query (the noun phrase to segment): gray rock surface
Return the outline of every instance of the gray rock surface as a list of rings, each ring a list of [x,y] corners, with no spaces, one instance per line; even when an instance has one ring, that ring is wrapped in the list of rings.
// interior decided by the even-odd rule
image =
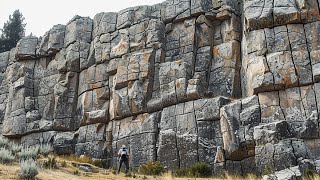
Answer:
[[[320,145],[319,130],[320,94],[320,51],[319,8],[317,0],[301,0],[297,1],[279,0],[167,0],[156,5],[132,7],[116,12],[103,12],[96,14],[94,18],[75,16],[65,25],[55,25],[40,39],[30,36],[22,38],[11,51],[0,53],[0,134],[28,146],[45,143],[52,144],[57,154],[67,154],[86,155],[103,161],[106,167],[116,166],[117,160],[117,150],[125,143],[129,149],[131,167],[137,167],[149,161],[158,161],[171,170],[188,167],[198,162],[204,162],[210,165],[215,175],[221,175],[225,170],[240,175],[254,172],[259,175],[268,174],[264,179],[284,179],[300,178],[306,169],[319,170]]]

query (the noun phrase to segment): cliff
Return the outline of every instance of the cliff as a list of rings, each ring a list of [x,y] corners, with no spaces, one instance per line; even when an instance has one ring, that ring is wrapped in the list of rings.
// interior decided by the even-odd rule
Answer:
[[[83,154],[104,161],[107,167],[115,165],[117,149],[123,144],[127,144],[130,150],[130,163],[132,167],[150,161],[159,161],[170,169],[184,168],[200,161],[211,165],[214,173],[218,174],[224,170],[241,174],[252,172],[259,174],[282,170],[290,167],[308,165],[315,167],[320,157],[319,119],[320,101],[320,23],[319,6],[317,0],[174,0],[168,0],[160,4],[128,8],[117,13],[111,12],[98,13],[93,20],[87,17],[76,16],[65,25],[55,25],[40,39],[36,37],[26,37],[20,40],[15,48],[8,52],[0,54],[0,127],[2,135],[26,145],[52,143],[57,154]]]

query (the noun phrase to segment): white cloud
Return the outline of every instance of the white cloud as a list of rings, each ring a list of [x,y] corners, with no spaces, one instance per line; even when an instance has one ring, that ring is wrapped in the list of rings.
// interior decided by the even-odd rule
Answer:
[[[28,35],[32,32],[35,36],[41,36],[47,31],[55,24],[65,24],[75,15],[94,17],[94,15],[100,12],[118,12],[118,11],[129,7],[141,5],[150,5],[162,2],[165,0],[56,0],[52,1],[46,0],[0,0],[0,28],[2,28],[4,23],[8,20],[10,14],[12,14],[14,10],[19,9],[25,18],[25,23],[27,23],[26,30],[26,35]]]

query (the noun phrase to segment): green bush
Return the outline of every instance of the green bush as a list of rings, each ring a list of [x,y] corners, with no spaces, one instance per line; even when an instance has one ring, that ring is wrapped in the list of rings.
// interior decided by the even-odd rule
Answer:
[[[195,164],[191,167],[190,168],[190,172],[191,176],[196,177],[207,177],[211,175],[211,169],[209,165],[203,162],[199,162]]]
[[[51,144],[42,144],[41,146],[40,144],[39,150],[39,154],[40,154],[46,157],[47,155],[48,157],[49,153],[53,152],[53,148]]]
[[[37,156],[39,151],[39,146],[31,146],[33,147],[29,147],[21,149],[21,151],[22,152],[18,153],[20,159],[28,159],[33,158],[31,159],[36,159]]]
[[[140,166],[138,172],[139,170],[139,173],[146,175],[160,175],[165,172],[165,170],[163,166],[158,161],[154,162],[150,161],[152,162],[148,162]]]
[[[35,177],[38,173],[38,168],[36,163],[34,159],[30,158],[29,159],[25,159],[21,160],[20,165],[20,178],[23,179],[35,179]]]
[[[209,165],[203,162],[199,162],[197,163],[196,163],[192,166],[189,168],[184,168],[176,170],[174,174],[178,177],[209,177],[211,174],[211,169]]]
[[[1,148],[0,151],[0,162],[1,164],[5,164],[13,162],[15,160],[15,156],[13,155],[11,151],[4,148]]]

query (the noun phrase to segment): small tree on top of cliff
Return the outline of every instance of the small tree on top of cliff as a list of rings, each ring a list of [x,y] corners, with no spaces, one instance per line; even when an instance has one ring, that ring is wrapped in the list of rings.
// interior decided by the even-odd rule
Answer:
[[[8,51],[14,47],[15,47],[17,42],[25,35],[25,28],[26,24],[22,22],[25,20],[25,19],[21,12],[19,10],[15,10],[12,15],[9,16],[9,20],[5,23],[2,29],[0,29],[1,33],[0,42],[0,53],[3,52]]]

